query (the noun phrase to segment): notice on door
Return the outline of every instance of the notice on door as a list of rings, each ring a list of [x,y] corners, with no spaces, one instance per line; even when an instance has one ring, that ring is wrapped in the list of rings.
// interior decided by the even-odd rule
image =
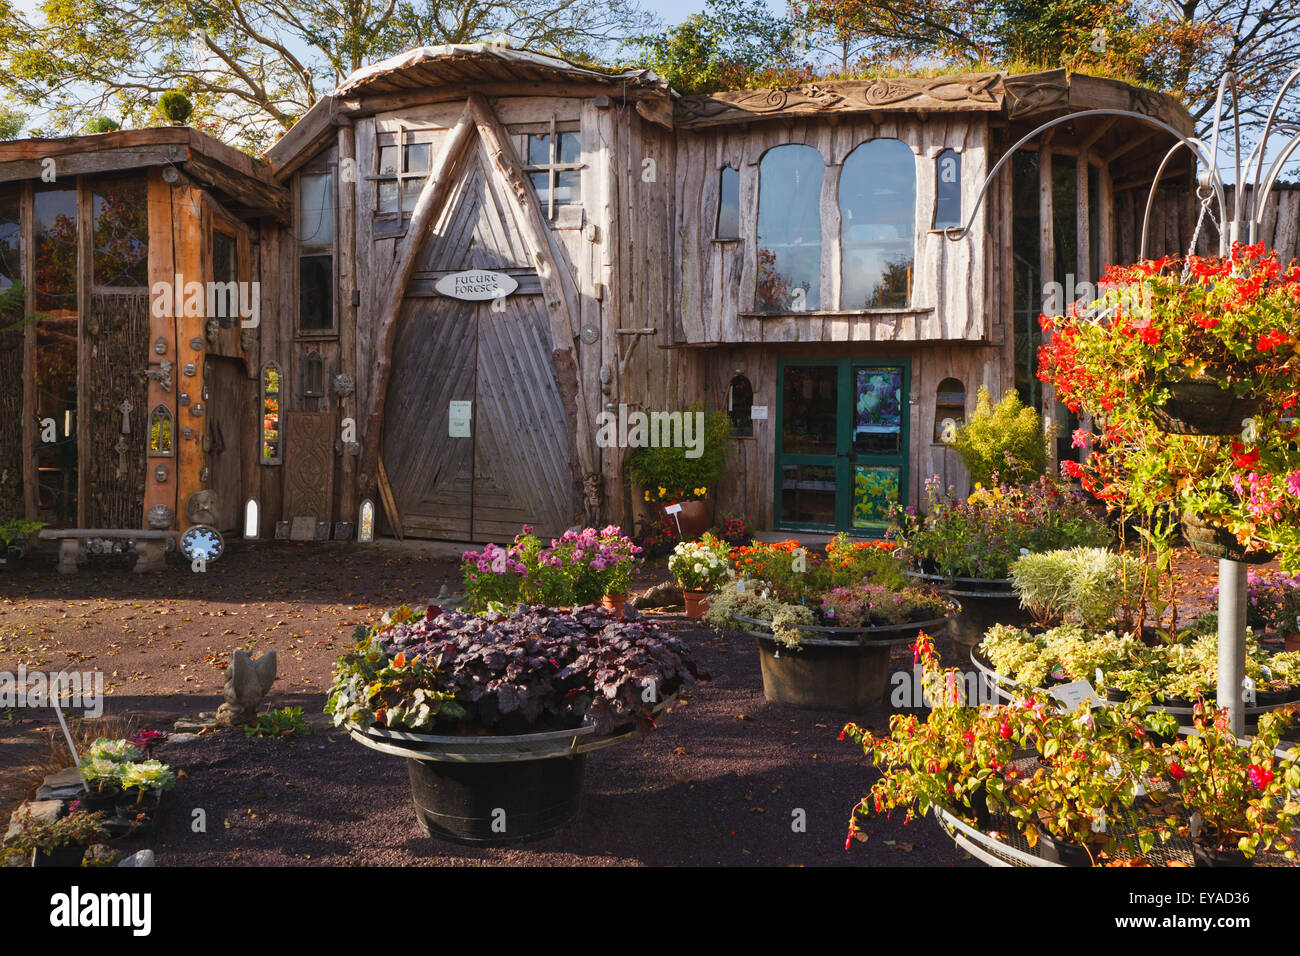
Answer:
[[[450,438],[471,438],[472,401],[449,401],[449,415],[448,432]]]
[[[441,295],[468,301],[484,301],[507,297],[517,289],[518,281],[508,274],[486,270],[473,270],[460,272],[444,276],[435,283],[435,288]]]

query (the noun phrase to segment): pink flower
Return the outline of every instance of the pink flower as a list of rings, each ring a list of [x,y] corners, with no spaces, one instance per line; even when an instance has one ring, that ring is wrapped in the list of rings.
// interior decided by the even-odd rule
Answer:
[[[1274,774],[1270,769],[1257,765],[1251,765],[1247,771],[1247,777],[1252,786],[1258,789],[1262,790],[1270,784],[1274,778]]]
[[[1077,448],[1085,448],[1089,447],[1092,438],[1091,433],[1081,428],[1075,430],[1072,434],[1072,447]]]

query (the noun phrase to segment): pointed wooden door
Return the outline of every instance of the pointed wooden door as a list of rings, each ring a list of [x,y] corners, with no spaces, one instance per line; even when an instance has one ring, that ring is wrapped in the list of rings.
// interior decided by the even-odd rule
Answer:
[[[406,535],[468,541],[508,541],[527,523],[543,535],[557,535],[573,521],[575,483],[571,467],[569,429],[557,381],[547,309],[510,206],[478,161],[471,161],[424,249],[405,302],[396,339],[385,414],[384,461]],[[498,302],[467,302],[439,295],[431,289],[438,277],[469,268],[509,272],[520,284],[514,295]],[[468,428],[452,422],[466,411],[468,401]]]

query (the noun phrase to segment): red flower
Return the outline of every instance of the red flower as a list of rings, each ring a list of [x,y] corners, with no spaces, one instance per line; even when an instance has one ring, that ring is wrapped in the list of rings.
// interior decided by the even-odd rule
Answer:
[[[1207,317],[1204,314],[1198,313],[1192,317],[1196,324],[1200,327],[1207,330],[1212,330],[1220,324],[1220,319]]]
[[[1285,334],[1278,332],[1271,332],[1261,336],[1257,347],[1260,352],[1270,352],[1277,346],[1286,342],[1288,338]]]
[[[1247,771],[1247,777],[1252,786],[1258,789],[1262,790],[1270,784],[1274,778],[1273,772],[1267,768],[1257,765],[1251,765]]]
[[[1067,460],[1062,463],[1062,467],[1071,478],[1081,478],[1084,472],[1083,466],[1078,462],[1071,460]]]
[[[1178,762],[1172,762],[1169,766],[1169,772],[1171,777],[1176,780],[1181,780],[1185,777],[1186,772]]]
[[[1009,721],[1003,720],[999,729],[999,734],[1002,740],[1008,739],[1011,737],[1012,733],[1011,727]]]

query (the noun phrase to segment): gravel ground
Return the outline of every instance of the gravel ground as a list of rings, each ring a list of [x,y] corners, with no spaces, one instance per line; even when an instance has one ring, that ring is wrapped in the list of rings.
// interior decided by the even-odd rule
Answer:
[[[849,812],[875,775],[853,743],[836,739],[847,718],[884,730],[888,710],[858,716],[777,708],[764,700],[757,654],[750,639],[701,630],[677,613],[655,618],[694,645],[713,679],[668,714],[657,733],[588,756],[583,813],[575,824],[553,837],[521,848],[486,850],[460,847],[426,837],[415,822],[404,763],[353,743],[317,716],[315,734],[296,740],[251,740],[229,731],[169,745],[159,756],[185,772],[149,842],[163,865],[477,865],[973,865],[932,822],[877,821],[868,841],[843,849]],[[445,550],[414,545],[398,549],[274,542],[231,551],[202,575],[175,566],[160,574],[139,576],[108,566],[65,577],[41,567],[0,577],[0,670],[103,670],[111,715],[138,717],[140,728],[167,728],[174,719],[217,708],[228,654],[238,648],[279,651],[279,676],[267,704],[302,706],[308,715],[320,715],[334,658],[349,645],[353,627],[391,606],[433,598],[444,584],[456,588],[459,570]],[[0,709],[0,809],[13,806],[32,783],[31,769],[47,754],[51,712]],[[1199,600],[1214,564],[1189,555],[1187,593]],[[641,586],[663,578],[662,561],[642,574]],[[911,652],[898,649],[895,669],[911,670]],[[207,832],[194,832],[195,810],[202,810]],[[807,818],[802,833],[792,825],[798,815]]]

